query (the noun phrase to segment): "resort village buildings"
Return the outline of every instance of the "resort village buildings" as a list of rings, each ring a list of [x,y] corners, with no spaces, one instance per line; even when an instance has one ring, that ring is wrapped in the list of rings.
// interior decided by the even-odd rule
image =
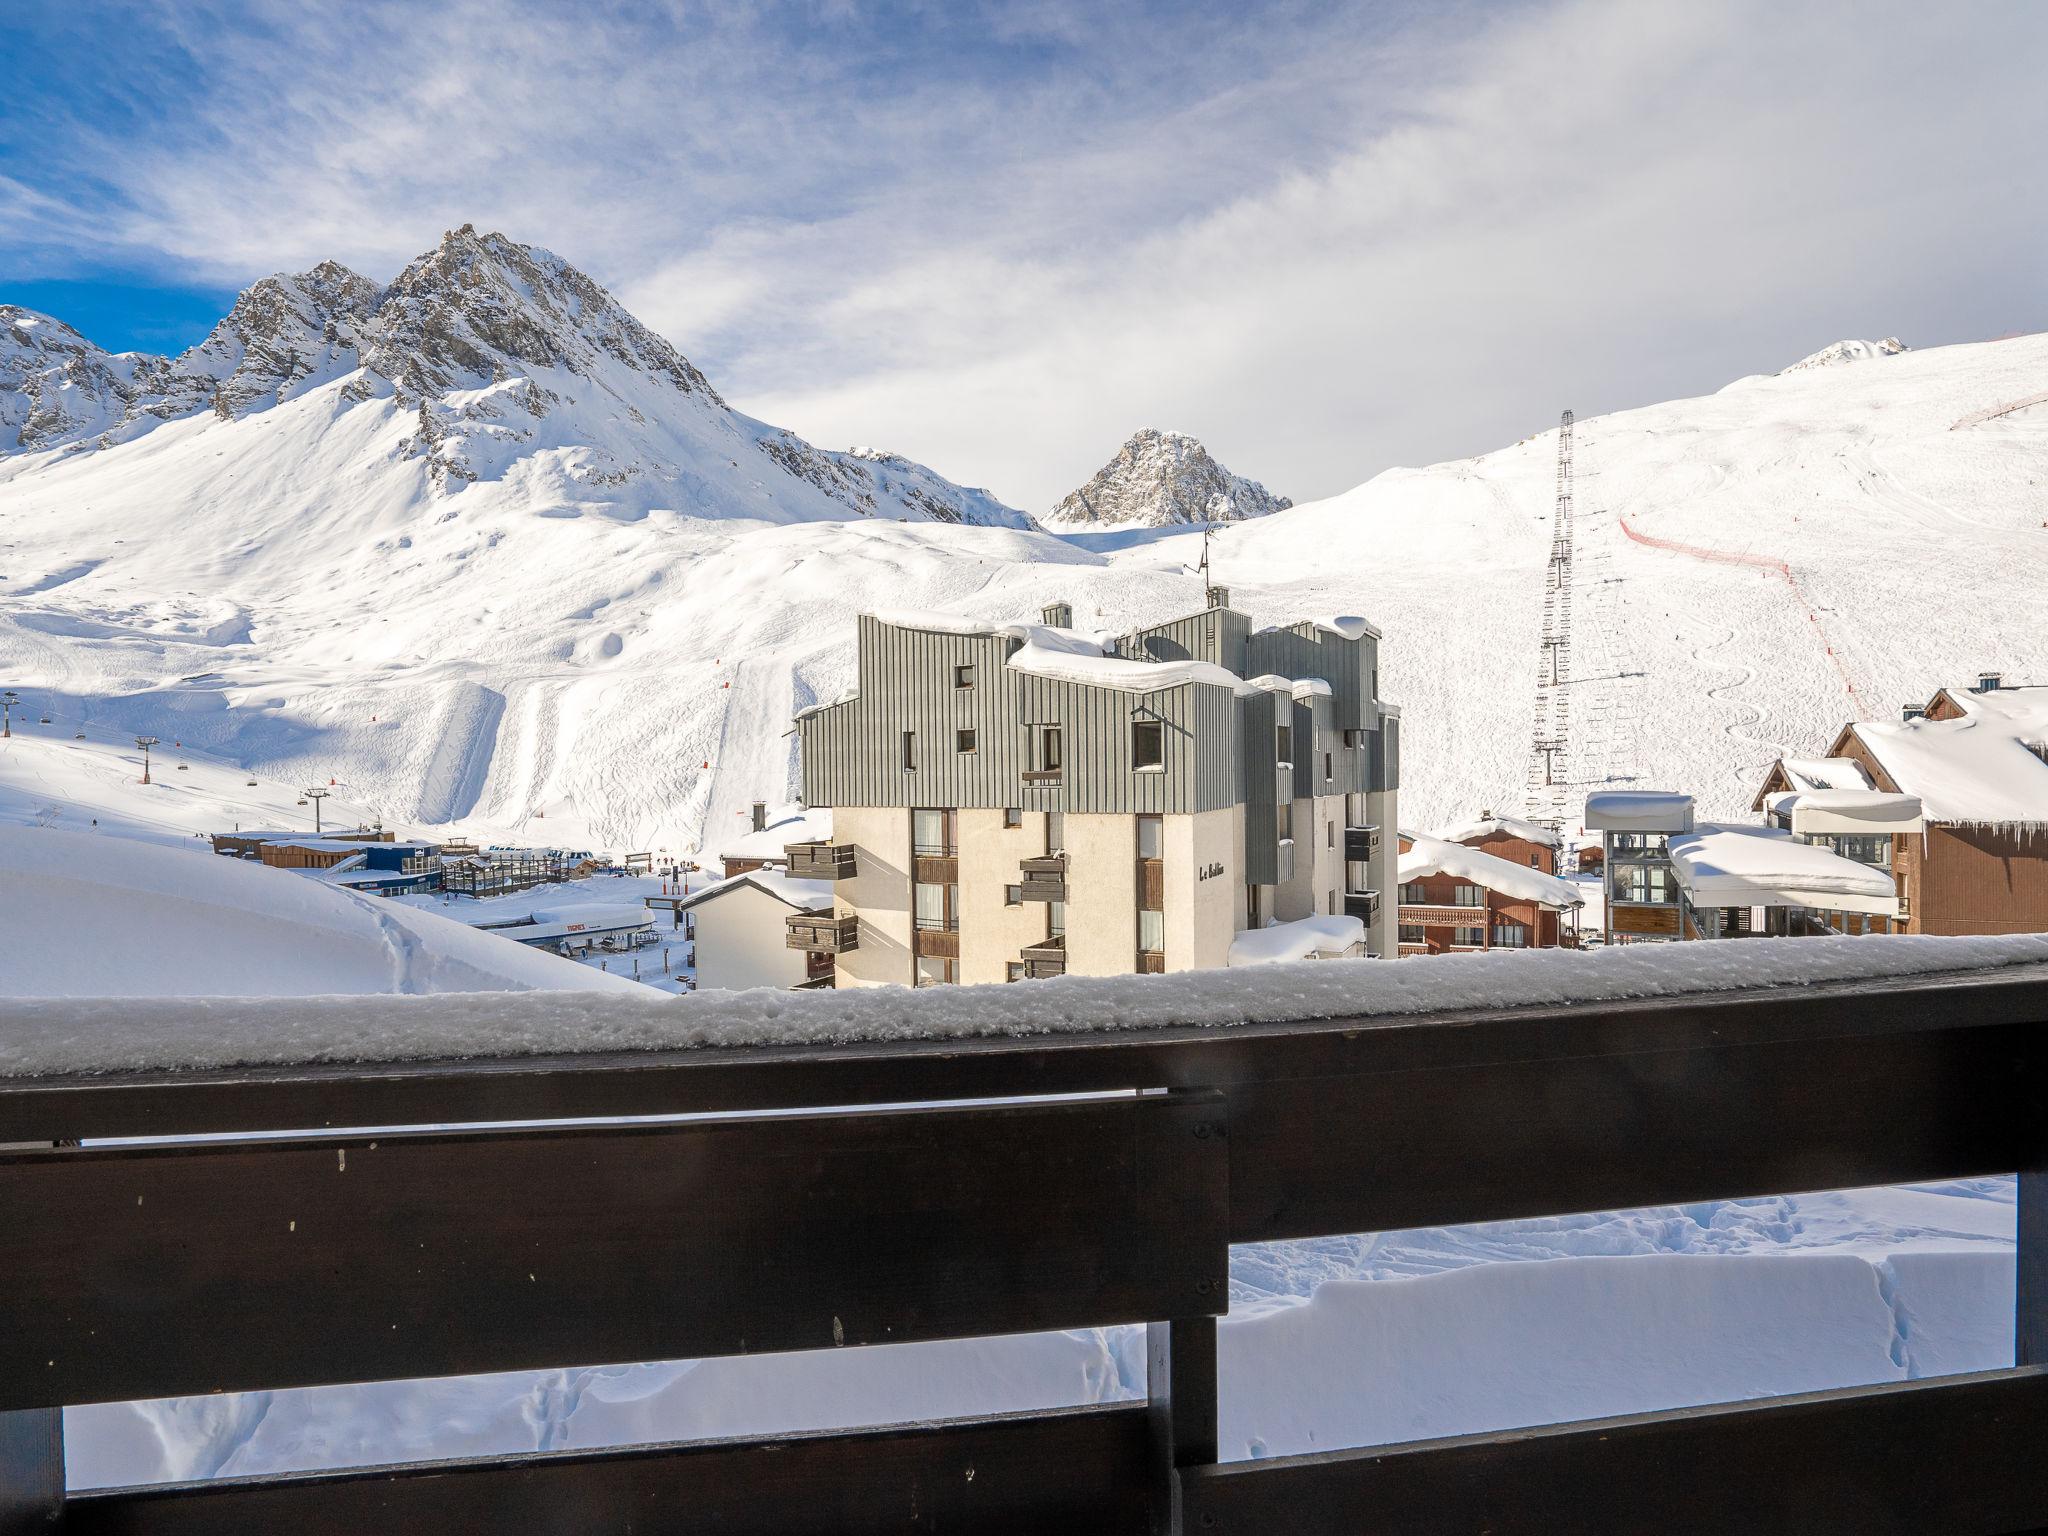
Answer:
[[[790,876],[831,882],[831,915],[790,914],[789,946],[835,957],[838,986],[1005,981],[1052,975],[1168,972],[1229,965],[1239,935],[1312,919],[1299,942],[1240,945],[1239,962],[1283,953],[1395,955],[1395,804],[1399,775],[1399,715],[1378,694],[1378,631],[1358,617],[1316,620],[1256,630],[1217,587],[1200,613],[1119,636],[1077,632],[1065,604],[1047,608],[1040,623],[985,624],[941,614],[885,613],[861,616],[856,693],[798,716],[805,804],[831,812],[831,838],[788,848]]]

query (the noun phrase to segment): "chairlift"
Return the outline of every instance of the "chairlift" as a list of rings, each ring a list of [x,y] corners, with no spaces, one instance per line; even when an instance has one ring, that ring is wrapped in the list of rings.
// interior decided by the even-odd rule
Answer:
[[[53,723],[51,716],[45,713],[40,718],[40,723],[46,725]]]
[[[254,779],[251,779],[246,782],[247,787],[258,787],[258,781]]]
[[[296,802],[300,807],[308,804],[308,800],[301,798]]]
[[[188,764],[180,763],[176,765],[177,771],[188,771]]]

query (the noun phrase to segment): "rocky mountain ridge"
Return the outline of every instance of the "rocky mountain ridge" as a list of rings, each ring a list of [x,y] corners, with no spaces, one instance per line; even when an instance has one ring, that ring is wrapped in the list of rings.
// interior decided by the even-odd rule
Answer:
[[[552,253],[464,224],[382,287],[336,261],[252,283],[204,341],[176,357],[108,353],[59,320],[14,306],[0,306],[0,456],[113,450],[172,422],[208,415],[222,423],[250,419],[333,384],[335,413],[372,404],[410,418],[399,452],[423,468],[432,492],[447,494],[473,482],[539,472],[561,482],[566,494],[626,492],[636,504],[665,504],[697,514],[807,518],[851,515],[1030,527],[1027,515],[895,455],[833,453],[732,410],[698,368],[585,274]]]
[[[1233,474],[1216,461],[1196,438],[1149,428],[1137,432],[1090,481],[1061,500],[1042,520],[1048,528],[1153,527],[1231,522],[1267,515],[1294,505],[1288,498],[1275,496],[1258,482]]]

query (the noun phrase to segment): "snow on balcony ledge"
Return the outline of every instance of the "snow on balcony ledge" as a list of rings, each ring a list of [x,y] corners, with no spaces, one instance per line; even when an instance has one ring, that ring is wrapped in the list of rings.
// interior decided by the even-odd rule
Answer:
[[[1450,968],[1369,960],[1280,963],[1157,977],[1064,978],[1009,986],[863,989],[825,992],[750,991],[684,997],[527,992],[365,997],[7,1000],[0,1003],[0,1076],[756,1046],[1046,1035],[1173,1026],[1212,1027],[1362,1017],[1393,1023],[1425,1013],[1617,1001],[2048,964],[2048,934],[1989,938],[1884,937],[1765,939],[1574,950],[1492,951]]]

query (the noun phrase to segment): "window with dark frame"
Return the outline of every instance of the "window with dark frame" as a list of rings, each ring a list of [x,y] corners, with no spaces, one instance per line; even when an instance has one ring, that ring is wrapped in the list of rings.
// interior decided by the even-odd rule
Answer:
[[[1011,884],[1005,886],[1005,905],[1010,906],[1021,906],[1023,901],[1023,893],[1021,885]]]
[[[1020,808],[1005,808],[1003,814],[1003,826],[1007,829],[1021,828],[1023,812]]]
[[[953,670],[955,689],[972,689],[975,685],[975,667],[971,664],[959,664]]]
[[[1277,760],[1282,763],[1291,765],[1293,760],[1292,743],[1292,730],[1290,725],[1277,726],[1276,741]]]
[[[956,733],[956,751],[963,754],[969,754],[977,751],[977,732],[973,729],[958,729]]]
[[[1164,742],[1163,725],[1160,721],[1141,720],[1132,722],[1132,757],[1134,771],[1157,770],[1164,768]]]
[[[904,731],[902,735],[902,766],[907,771],[916,771],[915,731]]]

